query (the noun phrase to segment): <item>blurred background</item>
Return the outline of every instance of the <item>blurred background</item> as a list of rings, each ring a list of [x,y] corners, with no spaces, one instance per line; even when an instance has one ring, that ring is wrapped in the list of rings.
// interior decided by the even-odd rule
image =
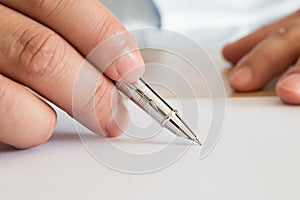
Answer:
[[[244,35],[265,24],[275,20],[300,8],[300,0],[211,0],[100,0],[104,5],[110,9],[129,30],[148,27],[154,27],[172,30],[186,35],[190,37],[198,43],[206,47],[213,48],[219,48],[226,43]]]

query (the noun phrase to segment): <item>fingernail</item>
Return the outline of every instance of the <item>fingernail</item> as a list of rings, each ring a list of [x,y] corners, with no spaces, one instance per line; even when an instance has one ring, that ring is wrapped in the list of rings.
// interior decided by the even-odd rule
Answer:
[[[278,83],[278,86],[283,89],[287,91],[295,93],[299,95],[300,95],[300,74],[292,74],[294,75],[290,75],[285,78]]]
[[[231,83],[235,88],[242,89],[247,86],[252,82],[253,76],[253,72],[251,68],[247,66],[242,66],[244,67],[241,67],[232,73],[230,77],[230,81]]]
[[[140,54],[136,52],[132,52],[130,53],[120,57],[118,60],[117,65],[117,71],[120,76],[122,81],[129,82],[134,82],[140,77],[143,75],[145,69],[144,68],[144,63],[142,58]]]

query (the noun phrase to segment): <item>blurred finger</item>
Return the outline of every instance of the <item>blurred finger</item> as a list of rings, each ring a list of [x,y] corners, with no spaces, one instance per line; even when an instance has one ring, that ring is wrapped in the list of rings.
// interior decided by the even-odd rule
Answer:
[[[277,83],[276,88],[276,92],[283,102],[290,104],[300,105],[300,57],[294,67],[290,68],[279,80]]]
[[[56,115],[53,109],[22,86],[5,77],[0,74],[0,141],[8,144],[18,148],[27,148],[31,147],[36,146],[43,143],[49,139],[53,132],[55,128],[56,122]]]
[[[275,32],[263,41],[255,48],[241,59],[233,70],[230,77],[230,81],[231,85],[235,90],[242,91],[248,91],[260,89],[277,75],[282,72],[295,62],[299,55],[300,49],[300,43],[297,41],[300,41],[300,18],[289,23],[289,24]]]
[[[234,64],[235,64],[244,56],[248,53],[259,43],[264,39],[275,31],[279,29],[289,22],[299,17],[300,17],[300,9],[291,14],[271,24],[267,25],[240,39],[234,42],[227,45],[223,48],[223,55],[225,58],[227,60]]]

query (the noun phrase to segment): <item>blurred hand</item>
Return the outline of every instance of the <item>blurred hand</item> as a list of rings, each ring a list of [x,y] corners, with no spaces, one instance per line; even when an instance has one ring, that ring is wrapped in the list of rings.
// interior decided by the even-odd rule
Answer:
[[[251,91],[261,89],[276,76],[283,73],[276,85],[276,92],[283,102],[291,104],[296,104],[300,105],[300,9],[290,15],[278,21],[264,27],[224,47],[223,52],[224,57],[235,66],[231,73],[230,79],[230,83],[233,88],[238,91]]]
[[[115,34],[126,31],[120,22],[102,5],[96,0],[79,0],[75,1],[69,0],[0,0],[0,141],[18,148],[26,148],[35,146],[44,143],[52,134],[56,124],[56,115],[53,109],[24,86],[44,97],[72,115],[72,107],[73,91],[77,76],[86,56],[100,43]],[[143,62],[140,53],[136,51],[122,57],[115,62],[111,63],[105,72],[105,76],[101,77],[101,73],[96,73],[92,65],[87,65],[85,71],[94,72],[86,75],[86,79],[93,78],[88,76],[97,76],[99,80],[94,98],[95,102],[95,111],[98,124],[102,129],[99,133],[109,136],[115,136],[121,133],[128,120],[128,113],[123,103],[115,93],[114,86],[109,79],[133,82],[143,74]],[[135,75],[124,78],[125,73],[140,68]],[[123,122],[117,124],[114,118],[122,118]],[[121,47],[126,48],[124,41]]]

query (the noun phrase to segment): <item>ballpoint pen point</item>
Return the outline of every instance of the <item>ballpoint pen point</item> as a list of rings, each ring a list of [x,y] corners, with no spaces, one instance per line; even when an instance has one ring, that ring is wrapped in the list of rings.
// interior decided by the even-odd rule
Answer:
[[[202,145],[200,141],[199,141],[196,137],[193,141],[197,143],[197,145],[198,143],[200,147]]]

